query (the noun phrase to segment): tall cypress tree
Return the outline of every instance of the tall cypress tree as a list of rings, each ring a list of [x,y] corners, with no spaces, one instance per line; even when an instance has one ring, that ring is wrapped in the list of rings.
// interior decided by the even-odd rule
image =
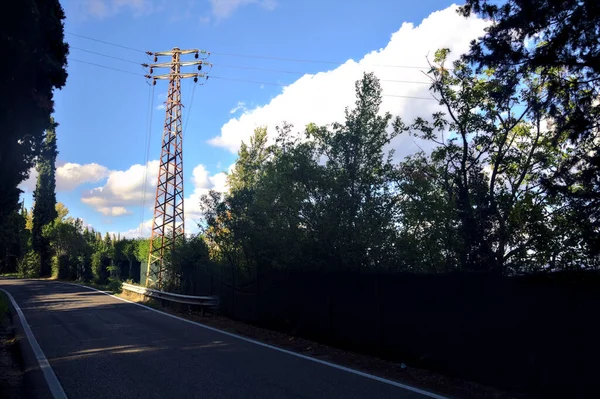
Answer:
[[[53,222],[58,215],[56,209],[55,178],[56,168],[55,164],[57,155],[56,128],[58,125],[52,117],[50,127],[46,132],[44,142],[39,155],[36,167],[38,174],[36,188],[33,194],[34,201],[33,216],[32,243],[33,249],[40,255],[40,277],[48,277],[51,273],[51,254],[49,242],[42,234],[43,227]]]

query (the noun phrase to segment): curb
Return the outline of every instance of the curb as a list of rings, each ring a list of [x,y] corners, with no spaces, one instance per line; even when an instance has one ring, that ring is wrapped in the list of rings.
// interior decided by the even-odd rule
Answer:
[[[11,299],[10,295],[8,291],[2,290],[9,300],[10,316],[12,326],[14,330],[15,336],[22,359],[22,365],[24,374],[23,379],[24,385],[22,389],[23,398],[38,399],[52,399],[54,397],[47,383],[42,370],[25,332],[25,329]]]
[[[24,371],[22,393],[24,398],[39,399],[53,398],[44,378],[42,371],[27,338],[21,321],[11,301],[9,301],[11,326],[13,328],[16,341],[21,355],[23,371]]]

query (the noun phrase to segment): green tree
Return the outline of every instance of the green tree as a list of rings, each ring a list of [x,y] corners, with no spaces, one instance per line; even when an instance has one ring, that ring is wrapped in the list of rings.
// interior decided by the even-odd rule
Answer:
[[[581,253],[581,244],[571,240],[569,247],[561,237],[571,234],[565,230],[563,205],[550,197],[547,189],[541,183],[545,175],[567,154],[562,146],[553,145],[553,132],[542,125],[542,109],[533,105],[542,91],[539,75],[524,76],[511,80],[488,69],[479,74],[462,61],[455,62],[451,71],[444,64],[448,51],[442,49],[436,53],[435,65],[430,72],[433,80],[432,88],[447,111],[434,114],[431,122],[418,117],[411,127],[412,134],[435,142],[440,146],[431,154],[431,163],[438,164],[437,171],[428,177],[442,190],[449,190],[448,200],[456,203],[455,219],[451,223],[456,225],[458,240],[455,241],[459,267],[464,270],[491,271],[502,274],[529,272],[546,269],[552,264],[557,265],[556,259],[574,259],[569,254]],[[562,261],[561,268],[573,266]],[[421,173],[428,170],[420,166]]]
[[[390,114],[379,115],[381,88],[374,74],[366,74],[356,85],[356,107],[346,112],[346,122],[334,124],[331,128],[308,125],[303,138],[291,132],[292,127],[286,124],[280,129],[274,145],[267,145],[267,134],[265,129],[257,129],[248,146],[242,145],[234,170],[229,177],[230,192],[223,196],[215,193],[202,197],[206,223],[204,232],[211,253],[241,272],[238,276],[249,280],[256,279],[267,269],[284,267],[356,269],[377,267],[388,261],[393,245],[394,230],[391,221],[396,201],[393,191],[393,183],[397,172],[392,162],[392,154],[383,149],[404,127],[399,124],[392,126]]]
[[[260,179],[264,164],[269,156],[269,148],[267,145],[267,130],[265,126],[254,129],[254,133],[250,140],[250,147],[246,143],[242,142],[234,168],[231,174],[228,175],[228,184],[232,191],[236,191],[244,189],[252,189]]]
[[[577,225],[585,226],[586,231],[580,235],[590,250],[587,256],[597,256],[600,252],[600,159],[598,131],[600,118],[600,40],[600,12],[597,0],[508,0],[501,4],[485,0],[469,0],[459,10],[465,17],[473,13],[493,21],[480,41],[472,42],[471,51],[465,57],[466,61],[477,66],[478,70],[486,68],[492,69],[497,76],[510,80],[536,75],[543,86],[543,95],[534,96],[526,100],[528,106],[537,108],[549,125],[555,147],[565,147],[565,139],[569,139],[575,149],[560,159],[557,165],[548,172],[543,181],[553,194],[570,207],[570,220]]]
[[[55,164],[57,155],[56,130],[58,124],[51,120],[51,126],[46,132],[43,145],[37,163],[37,169],[38,175],[36,187],[33,194],[34,202],[33,214],[32,243],[33,248],[38,254],[40,258],[40,276],[45,277],[49,276],[51,272],[51,259],[50,247],[47,239],[43,235],[43,230],[45,226],[53,222],[57,218],[55,188],[56,184],[55,179],[56,168]]]
[[[10,54],[11,62],[4,62],[0,68],[0,92],[4,94],[0,106],[0,124],[3,128],[0,137],[0,225],[5,217],[18,209],[19,196],[21,191],[17,186],[27,178],[30,170],[34,165],[35,159],[43,147],[44,131],[53,128],[50,118],[53,111],[53,92],[55,88],[62,88],[65,84],[67,76],[66,70],[68,46],[64,41],[63,21],[65,14],[58,0],[25,0],[4,4],[0,25],[0,46],[3,54]]]
[[[0,273],[12,273],[17,272],[18,261],[23,257],[28,250],[28,244],[29,232],[25,229],[27,214],[26,208],[22,205],[20,212],[14,212],[4,219],[4,223],[0,227]]]

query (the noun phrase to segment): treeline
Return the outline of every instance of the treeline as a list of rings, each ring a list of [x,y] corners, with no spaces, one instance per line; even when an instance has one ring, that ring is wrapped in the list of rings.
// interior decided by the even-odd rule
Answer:
[[[118,235],[98,232],[84,225],[81,219],[69,216],[67,208],[61,203],[56,203],[55,208],[56,218],[42,227],[42,238],[47,248],[38,245],[38,249],[34,249],[33,242],[33,212],[22,206],[19,212],[12,213],[3,227],[0,241],[3,256],[0,260],[0,274],[15,274],[22,277],[51,277],[67,280],[73,280],[103,284],[127,280],[139,282],[141,262],[147,262],[148,250],[148,239],[124,239]],[[46,266],[41,262],[47,262]]]
[[[302,134],[294,134],[290,125],[279,128],[273,144],[269,143],[266,128],[257,129],[249,144],[242,144],[234,170],[229,176],[230,191],[224,195],[214,192],[203,199],[206,222],[205,237],[216,260],[233,265],[249,277],[273,269],[367,271],[379,270],[416,273],[485,272],[506,276],[531,273],[600,268],[597,228],[568,193],[558,193],[543,180],[553,175],[572,154],[573,147],[565,135],[552,128],[551,116],[540,107],[527,107],[527,101],[549,95],[533,74],[510,82],[489,70],[484,74],[477,73],[462,61],[455,62],[450,71],[445,63],[447,49],[437,52],[431,73],[433,93],[440,98],[446,110],[408,123],[380,112],[381,88],[375,75],[368,73],[356,84],[356,105],[347,112],[345,123],[332,123],[332,128],[309,125]],[[436,144],[431,153],[419,152],[399,162],[393,162],[393,151],[386,150],[397,135],[412,135]],[[580,189],[575,183],[570,190],[575,193]]]
[[[33,195],[34,205],[30,211],[22,203],[20,210],[9,213],[0,226],[0,248],[2,255],[0,259],[0,273],[14,273],[22,277],[52,277],[69,280],[90,281],[100,284],[112,283],[117,284],[124,279],[139,280],[139,263],[148,259],[148,240],[137,240],[125,239],[106,233],[103,238],[101,233],[84,226],[82,219],[70,217],[68,210],[63,204],[56,202],[55,183],[57,148],[57,137],[56,130],[58,123],[51,119],[49,128],[45,132],[36,160],[37,180]]]

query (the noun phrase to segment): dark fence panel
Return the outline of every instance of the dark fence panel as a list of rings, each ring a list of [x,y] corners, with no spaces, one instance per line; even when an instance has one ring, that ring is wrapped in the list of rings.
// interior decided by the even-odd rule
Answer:
[[[600,393],[594,382],[600,367],[597,361],[600,356],[598,312],[600,308],[600,277],[597,273],[564,274],[506,278],[473,274],[424,275],[328,272],[274,271],[261,274],[254,283],[233,287],[234,277],[229,269],[224,269],[196,294],[206,294],[210,291],[221,298],[221,310],[225,315],[243,321],[415,366],[439,371],[449,375],[546,397],[597,397]]]

